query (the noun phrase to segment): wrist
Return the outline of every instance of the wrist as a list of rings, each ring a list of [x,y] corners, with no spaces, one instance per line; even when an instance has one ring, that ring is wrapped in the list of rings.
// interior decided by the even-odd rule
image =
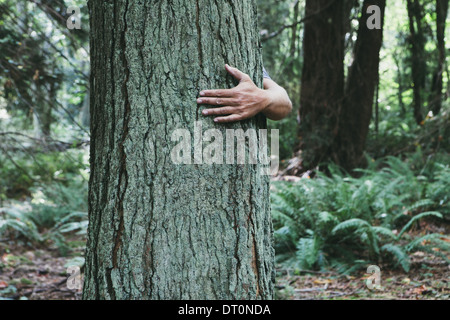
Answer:
[[[272,95],[265,89],[260,89],[261,91],[262,103],[262,107],[261,112],[265,112],[273,103]]]

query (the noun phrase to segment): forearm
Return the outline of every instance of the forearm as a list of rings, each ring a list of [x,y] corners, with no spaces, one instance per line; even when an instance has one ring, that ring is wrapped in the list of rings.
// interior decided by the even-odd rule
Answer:
[[[265,91],[269,98],[269,104],[261,112],[268,118],[275,121],[280,120],[286,117],[292,110],[292,103],[285,89],[280,86],[273,81],[266,78],[264,81],[264,87]]]

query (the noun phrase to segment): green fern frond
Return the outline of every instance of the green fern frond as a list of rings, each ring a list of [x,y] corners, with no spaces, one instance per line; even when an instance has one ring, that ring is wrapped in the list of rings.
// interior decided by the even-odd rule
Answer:
[[[441,213],[433,211],[428,211],[430,212],[424,212],[420,214],[413,217],[403,228],[398,235],[398,238],[400,238],[413,224],[414,223],[419,220],[426,217],[433,216],[442,219],[443,217]]]
[[[8,230],[13,230],[20,233],[20,234],[29,239],[33,241],[41,241],[42,239],[38,232],[36,227],[33,223],[29,221],[25,222],[14,219],[1,219],[0,222],[0,235]]]
[[[371,226],[368,222],[361,219],[350,219],[348,220],[343,222],[339,224],[334,228],[333,227],[332,233],[335,234],[340,231],[343,231],[348,229],[361,228],[370,228]]]
[[[432,233],[415,239],[409,243],[406,247],[407,251],[410,252],[417,251],[418,246],[419,247],[424,247],[423,243],[430,242],[430,246],[429,244],[428,247],[438,247],[443,250],[448,251],[450,251],[450,243],[442,239],[445,239],[450,240],[450,236],[445,236],[440,234],[434,233]]]
[[[316,263],[319,259],[320,255],[320,242],[316,236],[311,238],[301,238],[298,242],[296,255],[298,260],[299,266],[303,269],[312,269]]]
[[[399,264],[401,265],[405,272],[409,272],[410,268],[410,260],[408,255],[401,247],[389,243],[381,247],[381,250],[384,251],[391,253],[396,259]]]
[[[375,226],[371,229],[377,234],[382,235],[388,238],[395,239],[397,238],[395,234],[389,229],[384,227],[379,226]]]
[[[416,202],[412,205],[406,208],[408,209],[405,210],[409,211],[413,211],[412,212],[417,210],[417,209],[425,207],[430,207],[435,205],[434,201],[430,199],[423,199]]]
[[[78,230],[77,234],[79,235],[83,235],[87,234],[88,222],[89,221],[82,221],[80,222],[75,222],[67,223],[61,226],[61,227],[59,230],[59,232],[63,233],[67,233],[69,232]]]

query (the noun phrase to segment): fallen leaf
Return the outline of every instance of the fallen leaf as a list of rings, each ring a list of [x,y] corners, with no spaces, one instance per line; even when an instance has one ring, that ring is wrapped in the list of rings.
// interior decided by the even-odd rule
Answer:
[[[414,289],[413,292],[415,294],[423,295],[431,293],[432,291],[429,289],[424,285],[423,285],[418,288]]]
[[[333,283],[333,280],[327,279],[318,279],[313,281],[315,282],[313,283],[318,284],[328,284]]]
[[[7,283],[4,281],[0,281],[0,289],[3,289],[8,287],[9,286],[8,283]]]

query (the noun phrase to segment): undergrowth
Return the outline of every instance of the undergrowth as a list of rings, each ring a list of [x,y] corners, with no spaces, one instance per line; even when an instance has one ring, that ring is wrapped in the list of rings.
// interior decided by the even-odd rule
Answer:
[[[399,266],[408,272],[410,268],[410,255],[417,251],[428,252],[449,262],[450,236],[424,231],[415,237],[409,231],[420,226],[419,222],[426,219],[446,223],[450,218],[449,196],[450,184],[450,166],[425,157],[418,148],[417,154],[409,155],[407,162],[393,156],[372,163],[368,169],[360,170],[360,177],[356,178],[344,174],[337,167],[331,167],[331,174],[327,176],[319,173],[315,179],[303,179],[296,183],[273,182],[271,199],[274,224],[277,261],[286,267],[301,270],[324,269],[334,268],[343,273],[349,273],[369,264],[386,263],[395,267]]]

